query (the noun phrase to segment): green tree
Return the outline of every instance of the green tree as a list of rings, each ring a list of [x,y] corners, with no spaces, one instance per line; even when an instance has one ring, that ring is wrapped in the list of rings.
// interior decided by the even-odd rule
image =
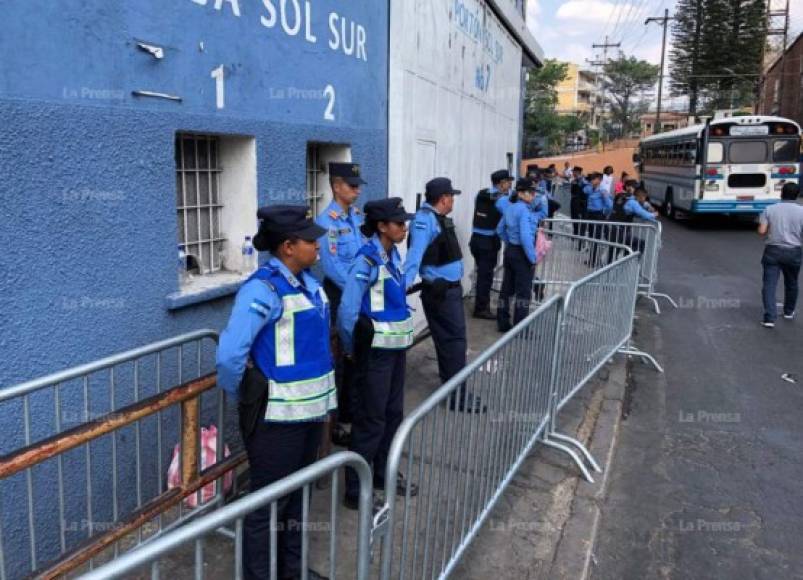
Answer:
[[[537,138],[546,142],[547,149],[554,149],[559,146],[564,134],[564,122],[556,111],[558,100],[557,85],[568,76],[568,64],[552,59],[546,59],[542,67],[530,71],[528,76],[525,97],[525,115],[524,124],[526,137],[525,142]]]
[[[766,0],[678,0],[672,28],[673,46],[670,52],[671,91],[674,96],[689,96],[689,113],[695,114],[702,109],[712,110],[747,104],[753,100],[761,65],[761,56],[766,37]]]
[[[640,122],[639,117],[645,111],[638,98],[641,93],[653,87],[658,78],[659,66],[631,57],[620,56],[618,59],[610,61],[604,66],[606,91],[606,99],[609,103],[610,115],[610,124],[620,136],[626,136],[638,130]]]

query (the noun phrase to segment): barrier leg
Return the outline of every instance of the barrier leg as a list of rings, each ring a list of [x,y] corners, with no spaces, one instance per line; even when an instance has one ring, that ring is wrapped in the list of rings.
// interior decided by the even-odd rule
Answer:
[[[654,300],[654,297],[658,297],[666,299],[676,310],[679,307],[672,297],[665,293],[650,292],[649,297]]]
[[[637,356],[651,363],[658,372],[663,373],[664,371],[662,367],[652,355],[636,348],[630,342],[626,346],[622,347],[617,351],[618,353],[630,356]]]
[[[546,446],[554,448],[564,452],[570,456],[581,472],[585,480],[590,483],[594,483],[594,480],[591,474],[579,455],[573,450],[567,446],[557,442],[548,439],[549,436],[555,434],[545,434],[545,435],[542,441]]]

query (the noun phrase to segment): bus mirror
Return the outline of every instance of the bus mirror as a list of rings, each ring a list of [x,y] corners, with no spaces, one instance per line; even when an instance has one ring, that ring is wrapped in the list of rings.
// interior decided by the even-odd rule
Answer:
[[[639,163],[641,162],[641,158],[639,154],[638,153],[634,153],[632,157],[632,161],[635,163]]]

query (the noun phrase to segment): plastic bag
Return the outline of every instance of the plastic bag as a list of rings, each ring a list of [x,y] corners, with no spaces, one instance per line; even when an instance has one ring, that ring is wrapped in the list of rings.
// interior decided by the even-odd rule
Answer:
[[[537,233],[535,249],[536,253],[536,261],[539,262],[544,258],[551,249],[552,243],[547,237],[543,230],[539,229]]]
[[[217,463],[217,427],[213,424],[206,428],[201,428],[201,471]],[[181,486],[180,460],[181,448],[180,443],[175,445],[167,476],[168,489]],[[217,480],[205,486],[201,491],[201,503],[205,503],[212,499],[216,493]],[[186,506],[192,508],[198,506],[198,494],[194,493],[183,500]],[[226,493],[232,488],[233,474],[230,470],[224,477],[224,492]],[[228,457],[230,453],[228,446],[224,445],[223,451],[224,457]]]

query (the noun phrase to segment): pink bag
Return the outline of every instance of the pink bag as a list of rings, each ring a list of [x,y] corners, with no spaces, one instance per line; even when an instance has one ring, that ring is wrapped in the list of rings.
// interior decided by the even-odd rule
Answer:
[[[217,427],[213,424],[206,428],[201,428],[201,471],[217,463]],[[180,459],[181,447],[176,443],[168,471],[167,481],[169,489],[181,486]],[[206,503],[215,496],[217,482],[215,481],[205,486],[201,491],[201,503]],[[191,508],[198,506],[198,494],[195,493],[184,499],[185,505]],[[224,477],[224,491],[227,492],[232,488],[233,474],[230,470]],[[228,446],[224,445],[224,457],[228,457],[230,453]]]
[[[536,240],[535,248],[536,252],[536,257],[537,263],[541,261],[551,249],[552,243],[547,237],[542,229],[538,229]]]

